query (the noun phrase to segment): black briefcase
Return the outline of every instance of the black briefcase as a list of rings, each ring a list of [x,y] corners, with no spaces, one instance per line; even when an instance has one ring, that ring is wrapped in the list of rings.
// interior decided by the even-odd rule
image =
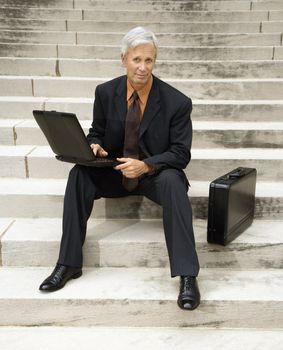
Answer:
[[[256,169],[252,168],[239,167],[224,175],[216,179],[210,183],[209,194],[208,213],[207,236],[207,241],[210,243],[216,243],[224,246],[233,240],[252,224],[254,216],[255,205]]]

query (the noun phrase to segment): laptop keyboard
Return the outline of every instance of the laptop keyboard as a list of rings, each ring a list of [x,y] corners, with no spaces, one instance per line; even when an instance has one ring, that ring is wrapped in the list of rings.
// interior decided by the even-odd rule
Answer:
[[[111,163],[116,160],[107,158],[100,157],[96,157],[97,158],[93,161],[95,162],[100,161],[98,162],[107,163]]]

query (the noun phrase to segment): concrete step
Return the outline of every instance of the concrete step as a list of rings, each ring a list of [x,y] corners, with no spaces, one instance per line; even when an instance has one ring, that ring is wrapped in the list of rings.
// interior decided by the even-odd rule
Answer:
[[[6,42],[11,43],[9,42],[16,43],[37,43],[48,44],[52,43],[59,44],[76,44],[76,38],[77,34],[74,32],[52,31],[46,32],[48,31],[24,31],[4,30],[0,30],[0,41],[5,43]]]
[[[167,34],[161,33],[156,34],[159,44],[162,46],[183,46],[185,41],[186,46],[266,46],[275,45],[280,46],[282,42],[282,37],[281,33],[220,33],[213,34],[203,33],[171,33]],[[124,33],[109,32],[105,33],[81,32],[45,31],[27,31],[5,30],[0,30],[0,41],[3,43],[7,42],[16,43],[67,44],[92,45],[95,43],[97,45],[119,45]]]
[[[158,76],[165,78],[182,79],[194,79],[233,78],[283,78],[283,60],[279,61],[229,61],[175,61],[167,60],[165,61],[157,60],[155,71]],[[108,60],[110,61],[90,60],[83,60],[59,59],[56,66],[60,76],[74,76],[74,72],[80,71],[80,75],[89,77],[93,76],[94,70],[97,77],[105,77],[105,72],[111,75],[118,75],[124,73],[124,69],[121,65],[121,61]],[[20,69],[15,61],[15,72],[16,71],[23,69],[23,75],[29,75],[31,71],[31,75],[41,75],[36,73],[32,73],[32,69],[28,67],[25,74],[24,63],[20,64]],[[8,75],[10,64],[8,62],[6,71],[5,75]],[[11,74],[15,76],[13,67]],[[2,59],[0,59],[0,64],[2,65]],[[56,68],[53,74],[56,73]]]
[[[183,1],[158,1],[153,3],[152,1],[143,1],[142,6],[143,10],[160,11],[215,11],[232,10],[250,11],[251,7],[250,2],[237,0],[238,1],[229,1],[227,4],[227,1]],[[99,1],[78,0],[74,2],[74,7],[78,9],[84,9],[111,10],[118,5],[120,10],[128,10],[130,5],[131,10],[139,10],[141,6],[140,5],[140,1],[121,1],[117,2],[117,0]],[[255,8],[255,10],[267,10],[269,9],[278,10],[282,9],[282,4],[275,2],[270,3],[271,8],[267,7],[269,3],[261,8]],[[63,8],[67,7],[68,8],[72,8],[72,3],[68,1],[67,6],[63,6]],[[59,9],[61,7],[59,2],[58,7]],[[14,5],[10,5],[11,7]]]
[[[283,123],[263,122],[230,122],[226,121],[224,122],[210,121],[206,122],[196,121],[193,125],[194,134],[193,139],[193,148],[216,148],[220,147],[235,148],[278,148],[282,147],[283,139]]]
[[[62,211],[63,199],[66,183],[66,179],[31,179],[9,178],[0,178],[0,217],[17,217],[34,218],[38,217],[47,218],[58,218],[62,217]],[[101,199],[96,202],[92,217],[99,218],[121,218],[134,219],[138,218],[155,219],[161,217],[161,211],[160,207],[149,200],[140,196],[130,196],[130,197],[115,199]],[[259,218],[278,219],[282,220],[283,204],[283,182],[259,182],[258,180],[256,190],[256,200],[255,217]],[[205,181],[190,181],[191,185],[189,192],[193,208],[194,217],[197,219],[203,219],[207,217],[207,205],[209,186],[209,182]],[[221,169],[220,175],[224,174]]]
[[[0,0],[0,7],[17,7],[22,8],[23,6],[26,8],[70,8],[70,9],[74,8],[74,1],[72,0],[60,0],[43,2],[36,0]]]
[[[39,326],[48,324],[50,326],[104,326],[189,327],[254,328],[265,329],[282,328],[283,320],[283,274],[282,270],[223,271],[223,269],[202,269],[199,279],[199,284],[202,295],[202,302],[198,309],[189,315],[177,307],[176,302],[179,282],[177,278],[171,280],[168,269],[128,268],[112,268],[84,269],[84,274],[79,280],[70,282],[61,290],[55,293],[42,294],[37,289],[42,280],[50,273],[50,268],[28,268],[1,268],[0,273],[0,309],[5,318],[0,318],[2,326]]]
[[[28,77],[22,78],[24,77],[14,77],[12,78],[8,76],[6,77],[0,77],[1,82],[0,87],[0,95],[5,97],[10,96],[31,96],[33,95],[32,86],[32,80]],[[18,83],[17,85],[16,81],[17,79]]]
[[[245,21],[257,21],[282,20],[281,13],[283,11],[278,10],[270,11],[266,10],[260,11],[256,11],[242,10],[238,11],[229,9],[228,10],[214,11],[158,11],[139,9],[139,11],[129,9],[125,10],[117,9],[118,5],[110,9],[113,11],[94,9],[96,10],[84,9],[69,9],[59,8],[55,9],[49,8],[31,8],[27,11],[23,11],[22,8],[1,8],[0,18],[7,19],[16,19],[55,20],[59,19],[68,20],[88,20],[111,21],[122,22],[126,20],[129,21],[142,22],[146,21],[151,22],[174,22],[183,21],[187,22],[212,21],[236,22]]]
[[[283,5],[282,1],[266,1],[262,2],[252,2],[252,6],[251,9],[256,11],[261,10],[281,10],[283,9]]]
[[[84,260],[84,266],[89,267],[99,266],[104,267],[169,267],[169,261],[164,236],[162,220],[115,220],[91,219],[88,223],[88,229],[86,241],[83,248]],[[281,233],[283,228],[283,221],[257,220],[243,233],[235,240],[225,247],[213,244],[208,244],[206,238],[207,222],[203,220],[194,220],[194,227],[197,250],[201,268],[217,268],[242,270],[253,269],[274,269],[283,267],[283,260],[282,256],[283,240]],[[2,266],[54,266],[57,260],[62,232],[62,219],[14,219],[2,218],[0,224]]]
[[[101,20],[112,20],[117,17],[117,21],[123,21],[126,17],[128,21],[137,21],[137,22],[145,20],[150,21],[167,21],[171,22],[182,21],[194,22],[203,21],[232,21],[230,22],[244,21],[269,20],[269,11],[246,11],[248,10],[240,11],[231,10],[211,11],[137,11],[106,11],[85,9],[83,12],[83,20],[94,20],[98,18]],[[273,20],[282,20],[282,17],[280,17],[281,11],[277,10],[272,13]]]
[[[32,58],[41,57],[56,58],[57,56],[57,45],[55,44],[30,44],[20,43],[22,44],[14,43],[0,43],[0,56],[3,57],[34,57]],[[71,47],[73,46],[72,44]]]
[[[160,45],[182,45],[186,42],[186,45],[197,46],[237,46],[241,45],[248,46],[258,46],[277,45],[281,45],[282,40],[281,33],[245,33],[237,34],[227,33],[219,34],[209,34],[205,33],[201,34],[195,33],[191,34],[187,33],[167,34],[161,33],[157,35],[158,41]],[[77,32],[77,44],[88,44],[92,45],[93,43],[100,44],[118,45],[123,34],[113,33],[106,34],[100,33],[87,33]]]
[[[24,1],[16,0],[0,0],[0,6],[3,7],[20,7],[24,5],[28,7],[44,8],[49,7],[53,8],[54,7],[58,7],[62,8],[63,7],[67,7],[74,8],[74,5],[80,3],[80,0],[61,0],[48,2],[47,4],[39,2],[38,0],[22,0]],[[164,0],[154,0],[153,3],[160,3]],[[177,0],[174,2],[180,3],[184,1],[185,0]],[[140,3],[147,2],[149,1],[147,0],[140,0]],[[105,0],[96,0],[97,3],[102,2]],[[190,3],[194,1],[198,2],[201,0],[190,0]],[[223,1],[230,1],[234,2],[239,0],[225,0]],[[246,1],[250,2],[250,0],[240,0],[241,1]],[[212,1],[220,1],[218,0],[209,0]],[[253,0],[256,1],[264,1],[262,0]],[[117,3],[120,0],[116,0]],[[277,0],[275,1],[279,1],[281,0]]]
[[[220,148],[208,149],[194,149],[192,151],[192,159],[189,166],[186,168],[186,172],[189,178],[193,180],[210,181],[220,176],[222,172],[227,173],[232,169],[240,166],[256,168],[258,172],[257,177],[258,181],[283,181],[283,148],[276,149],[246,148],[224,149]],[[27,158],[32,158],[33,153],[37,152],[38,148],[32,152]],[[281,146],[283,140],[281,136]],[[201,169],[206,169],[205,172]],[[270,169],[274,169],[271,172]]]
[[[223,172],[229,172],[230,170],[239,166],[254,167],[258,170],[258,181],[283,181],[283,148],[279,149],[225,149],[216,149],[192,149],[192,158],[190,166],[185,170],[191,180],[209,181],[221,175],[219,168]],[[70,168],[70,164],[58,162],[55,158],[49,146],[43,146],[34,148],[27,146],[0,146],[0,162],[5,166],[0,171],[1,177],[13,176],[24,177],[28,174],[29,178],[44,178],[48,177],[55,178],[67,178]],[[18,148],[23,149],[22,153],[26,152],[26,156],[18,154],[20,151],[15,152],[15,155],[11,155],[14,148]],[[205,168],[205,173],[201,170]],[[19,169],[17,173],[15,169]],[[269,169],[273,169],[272,173]]]
[[[156,33],[238,33],[239,29],[241,33],[263,33],[282,32],[282,21],[257,21],[253,22],[249,21],[235,22],[223,22],[214,20],[210,21],[190,22],[191,23],[183,22],[151,22],[139,23],[142,25],[149,28]],[[67,30],[81,32],[104,32],[106,27],[108,31],[118,32],[120,31],[125,32],[137,24],[135,21],[131,22],[101,22],[84,20],[82,21],[75,21],[68,20],[66,24]]]
[[[283,59],[283,47],[278,47],[280,48],[276,48],[274,54],[274,59]]]
[[[269,122],[276,121],[282,121],[282,109],[281,111],[283,101],[277,100],[238,100],[220,100],[211,98],[205,100],[197,99],[193,99],[193,103],[194,107],[192,113],[192,119],[198,121],[223,121],[227,122],[231,121],[235,122],[239,121],[244,122],[246,121],[265,122],[267,118]]]
[[[20,120],[10,119],[0,119],[0,135],[1,133],[0,144],[3,145],[14,145],[16,137],[15,136],[15,126],[19,124],[21,122]]]
[[[274,21],[274,20],[278,20],[282,21],[283,15],[283,11],[279,11],[281,10],[277,11],[272,10],[270,11],[269,12],[269,20]]]
[[[184,44],[194,46],[222,46],[220,45],[229,46],[250,45],[254,46],[281,45],[281,39],[282,41],[281,33],[251,33],[207,34],[208,33],[200,34],[195,33],[193,34],[183,33],[177,34],[161,34],[157,34],[158,41],[160,45],[182,45]],[[122,35],[117,33],[110,34],[94,33],[87,33],[77,32],[77,43],[80,44],[119,44]]]
[[[283,30],[283,21],[277,22],[273,21],[271,22],[262,22],[261,32],[265,33],[272,32],[270,33],[278,32],[282,32]],[[283,20],[283,17],[282,18]]]
[[[268,22],[263,22],[259,21],[253,22],[217,22],[213,21],[209,22],[191,22],[193,23],[181,22],[172,23],[164,22],[146,22],[138,23],[158,33],[235,33],[240,31],[244,33],[274,32],[278,32],[282,26],[282,22],[278,21]],[[120,22],[104,21],[72,20],[41,20],[19,19],[13,19],[7,18],[0,22],[0,28],[4,29],[19,30],[28,30],[63,31],[90,32],[105,32],[105,29],[110,32],[126,32],[137,25],[137,21],[128,21]]]
[[[215,121],[235,122],[239,121],[244,122],[266,122],[266,117],[271,122],[282,122],[283,105],[283,101],[279,100],[215,100],[201,100],[193,99],[193,106],[192,119],[195,121]],[[24,119],[33,119],[32,110],[36,109],[49,110],[55,110],[76,113],[80,120],[88,120],[89,125],[92,118],[93,102],[93,98],[75,98],[57,98],[17,96],[0,96],[0,119],[17,119],[21,121]]]
[[[220,60],[224,61],[229,60],[262,60],[283,59],[283,47],[279,46],[268,46],[262,47],[246,46],[224,47],[226,46],[214,47],[165,46],[159,46],[158,51],[158,59],[163,60],[211,60]],[[34,44],[0,43],[0,57],[7,57],[52,58],[97,59],[117,59],[120,55],[120,46],[108,45],[61,45],[51,44]]]
[[[43,97],[21,96],[0,96],[0,119],[14,118],[15,119],[33,119],[32,111],[35,109],[44,110],[52,110],[71,111],[77,114],[79,118],[88,120],[92,119],[93,104],[94,98],[49,98]],[[282,110],[283,108],[283,101],[282,103]]]
[[[12,146],[0,146],[0,164],[1,172],[4,176],[11,177],[15,177],[26,178],[28,174],[27,169],[27,161],[26,156],[36,147],[32,146],[18,146],[20,147]]]
[[[256,78],[283,78],[283,60],[273,61],[275,60],[257,61],[203,61],[157,60],[155,70],[155,74],[163,78],[178,79],[194,79],[243,78],[247,79]],[[45,76],[66,76],[94,77],[101,78],[107,76],[116,76],[123,75],[125,70],[120,60],[82,59],[66,59],[38,58],[14,58],[6,57],[0,59],[0,75]]]
[[[283,148],[273,149],[251,148],[224,149],[220,148],[196,149],[192,149],[192,158],[189,167],[185,170],[191,180],[209,181],[220,176],[222,172],[228,172],[232,169],[240,166],[249,167],[255,167],[258,171],[258,181],[283,181]],[[0,177],[39,178],[66,178],[72,165],[68,163],[56,160],[52,151],[49,146],[0,146]],[[201,170],[206,168],[205,173]],[[269,169],[273,169],[272,173]]]
[[[0,0],[0,6],[3,7],[20,7],[24,5],[28,7],[44,8],[49,7],[53,8],[53,7],[57,8],[58,7],[62,8],[63,7],[69,7],[74,8],[74,5],[79,3],[81,1],[79,0],[65,0],[51,1],[46,4],[42,3],[37,0],[22,0],[24,1],[16,0]],[[159,3],[163,1],[164,2],[163,0],[154,0],[153,3]],[[185,1],[183,0],[174,0],[174,1],[179,3]],[[147,0],[140,0],[140,3],[147,2],[149,1]],[[221,1],[230,1],[234,2],[239,0],[223,0]],[[190,3],[194,1],[198,2],[201,0],[190,0]],[[96,2],[100,2],[101,1],[103,2],[105,0],[96,0]],[[246,1],[250,2],[250,0],[240,0],[241,1]],[[263,0],[253,0],[256,1],[265,1]],[[212,1],[220,1],[218,0],[209,0]],[[120,0],[116,0],[117,3]],[[277,0],[275,1],[279,1],[281,0]]]
[[[283,100],[283,79],[198,79],[163,79],[168,83],[193,99],[204,100],[210,100],[214,99],[219,100]],[[47,97],[78,97],[89,98],[93,97],[96,86],[111,79],[111,77],[105,78],[69,77],[10,76],[0,76],[0,94],[3,96],[24,96]]]
[[[66,20],[70,19],[79,20],[83,19],[83,9],[67,9],[61,8],[55,9],[33,9],[31,8],[27,11],[21,7],[16,8],[10,7],[6,7],[8,8],[2,7],[0,13],[0,17],[5,19],[10,18],[15,19],[13,18],[39,19],[61,19]]]
[[[143,9],[163,10],[174,11],[182,10],[185,11],[210,11],[237,10],[256,10],[254,11],[263,10],[283,10],[283,5],[281,1],[271,1],[257,2],[249,3],[251,2],[236,0],[238,1],[223,1],[160,1],[152,3],[152,1],[143,1]],[[76,8],[84,8],[111,9],[117,5],[117,0],[111,0],[106,2],[98,1],[78,0],[74,2]],[[140,1],[120,1],[119,4],[120,9],[128,9],[130,3],[132,9],[139,9]]]
[[[80,345],[85,350],[93,349],[93,344],[96,344],[100,350],[107,350],[111,348],[118,350],[132,350],[134,345],[136,350],[143,350],[145,347],[149,350],[157,349],[170,350],[174,349],[183,350],[187,349],[188,344],[199,350],[206,350],[208,347],[212,350],[216,350],[225,344],[225,350],[237,350],[240,337],[242,346],[246,349],[258,348],[262,347],[267,350],[281,350],[281,346],[283,339],[282,330],[251,330],[205,329],[205,335],[203,329],[186,329],[170,327],[162,328],[155,327],[150,329],[142,327],[129,328],[123,327],[109,328],[105,327],[2,327],[0,329],[0,345],[5,346],[5,350],[25,350],[31,348],[34,343],[41,344],[49,344],[55,350],[76,350]],[[42,350],[48,349],[43,345]]]
[[[216,148],[220,147],[231,148],[236,148],[240,147],[249,148],[278,148],[282,147],[283,133],[283,122],[240,122],[194,121],[193,124],[194,135],[193,140],[193,148]],[[0,119],[0,129],[3,136],[0,140],[0,145],[47,145],[47,141],[34,120]],[[81,125],[87,134],[91,124],[91,120],[81,120]]]
[[[159,46],[158,51],[158,59],[163,60],[212,60],[259,60],[282,59],[283,55],[283,46],[266,46],[262,47],[248,46],[232,46],[228,47],[222,46],[218,47],[208,46],[207,47],[203,46],[197,47],[191,46]],[[95,58],[112,59],[117,59],[120,54],[120,46],[108,45],[58,45],[58,58],[72,58],[91,59]],[[42,57],[53,57],[55,48],[53,47],[50,55],[48,51],[44,54],[43,50],[35,45],[24,44],[23,48],[19,43],[15,48],[10,43],[10,48],[0,43],[1,56],[7,56],[12,54],[24,57],[35,57],[32,52],[35,52]],[[45,45],[41,48],[44,49]]]
[[[184,60],[255,60],[282,60],[283,58],[283,47],[276,46],[272,47],[251,47],[247,46],[237,47],[197,47],[165,46],[159,46],[158,53],[159,59],[163,60],[167,59]],[[15,57],[54,57],[58,56],[58,58],[97,58],[116,59],[120,53],[120,47],[108,45],[109,46],[73,45],[58,45],[58,53],[54,45],[42,44],[0,44],[0,48],[2,57],[8,56]]]
[[[52,20],[52,19],[48,20],[32,19],[10,18],[2,18],[1,21],[0,25],[0,29],[17,30],[26,30],[30,31],[34,30],[55,31],[67,31],[68,27],[67,26],[67,20],[61,19]]]
[[[233,1],[228,3],[225,1],[172,1],[159,1],[152,3],[152,1],[143,1],[142,6],[144,10],[159,10],[176,11],[180,10],[187,11],[208,11],[229,10],[227,9],[236,10],[250,10],[250,3],[245,1]],[[76,8],[82,8],[111,9],[118,5],[116,0],[111,0],[106,2],[100,1],[96,1],[90,2],[86,0],[78,0],[74,3]],[[120,1],[119,4],[119,9],[128,10],[130,5],[132,10],[140,10],[140,1]],[[273,4],[273,9],[283,9],[279,5]]]

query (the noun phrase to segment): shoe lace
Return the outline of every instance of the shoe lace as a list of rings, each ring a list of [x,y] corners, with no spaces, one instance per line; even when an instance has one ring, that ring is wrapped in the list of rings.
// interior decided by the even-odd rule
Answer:
[[[194,277],[192,276],[184,276],[183,280],[184,286],[183,284],[183,289],[186,290],[191,289],[193,285],[194,281]]]
[[[52,279],[55,283],[56,282],[61,279],[62,273],[64,272],[65,266],[63,265],[59,265],[59,263],[56,267],[56,268],[53,274]]]

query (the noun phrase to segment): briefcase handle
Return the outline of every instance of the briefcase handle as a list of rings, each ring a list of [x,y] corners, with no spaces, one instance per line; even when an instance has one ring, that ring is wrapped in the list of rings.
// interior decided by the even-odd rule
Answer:
[[[246,173],[246,169],[241,167],[236,169],[235,170],[235,171],[229,174],[228,177],[230,179],[235,178],[239,178],[245,175]]]

